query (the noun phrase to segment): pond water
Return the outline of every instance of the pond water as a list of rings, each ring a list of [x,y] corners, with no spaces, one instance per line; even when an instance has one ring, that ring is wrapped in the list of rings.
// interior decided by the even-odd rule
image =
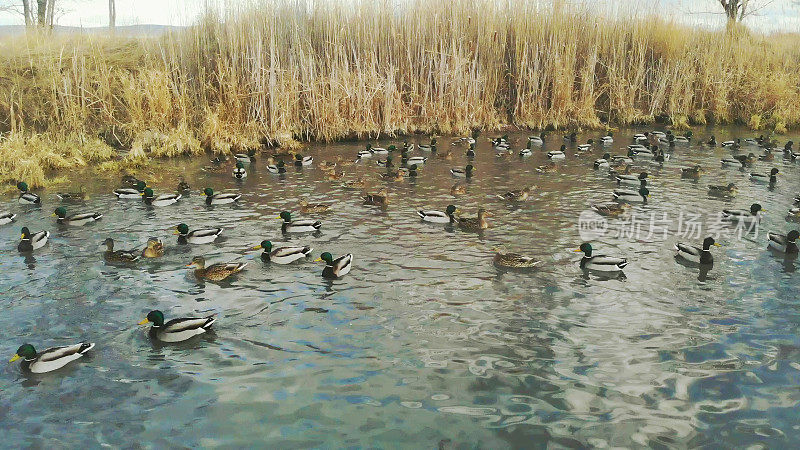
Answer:
[[[607,233],[592,241],[596,252],[628,257],[623,277],[602,277],[579,270],[579,215],[593,203],[609,201],[617,183],[591,165],[605,151],[599,145],[580,157],[572,145],[554,173],[536,171],[562,143],[561,133],[553,133],[531,158],[497,157],[485,137],[478,140],[475,173],[462,196],[452,197],[450,168],[466,166],[465,148],[444,137],[416,179],[388,183],[378,179],[375,158],[356,165],[339,164],[347,179],[366,176],[374,192],[386,184],[391,199],[387,209],[361,205],[361,192],[329,180],[317,165],[338,155],[351,162],[364,143],[312,146],[303,152],[315,158],[314,165],[279,176],[268,173],[264,156],[246,168],[250,175],[241,183],[231,177],[233,162],[222,163],[220,171],[203,170],[208,158],[163,162],[172,169],[142,175],[159,192],[174,191],[180,171],[193,190],[173,207],[149,208],[138,201],[118,201],[111,193],[120,180],[100,177],[85,183],[90,196],[83,205],[67,205],[68,212],[99,211],[106,215],[100,222],[83,227],[58,228],[51,214],[58,203],[53,191],[41,191],[42,207],[21,206],[8,194],[1,209],[19,213],[15,223],[0,227],[0,327],[4,335],[0,349],[7,360],[24,341],[40,349],[85,340],[98,344],[90,355],[53,374],[23,375],[17,362],[0,369],[0,423],[7,446],[199,446],[481,448],[565,446],[784,446],[800,437],[800,351],[797,265],[767,251],[766,231],[786,232],[796,227],[784,219],[800,187],[797,165],[790,161],[754,162],[752,171],[781,170],[775,187],[750,182],[747,170],[720,168],[719,159],[732,153],[727,149],[677,145],[663,168],[649,167],[650,203],[633,207],[620,219],[609,219]],[[326,282],[313,258],[285,266],[264,264],[250,248],[264,239],[310,245],[315,253],[354,254],[353,270],[342,279]],[[154,345],[138,322],[152,309],[161,309],[168,318],[217,314],[216,332],[179,345]],[[490,229],[479,235],[419,221],[416,209],[443,209],[452,202],[468,217],[483,207],[492,213]],[[720,234],[713,269],[705,276],[674,260],[672,248],[677,240],[699,243],[712,229]],[[106,264],[97,245],[112,236],[120,249],[142,247],[152,235],[166,242],[166,256],[124,267]],[[757,235],[715,229],[710,221],[723,208],[745,208],[757,201],[767,210]],[[211,261],[248,261],[247,269],[228,283],[198,282],[185,266],[197,254]],[[211,245],[179,246],[171,230],[181,221],[192,227],[223,226],[223,237]],[[324,221],[320,234],[282,237],[277,216],[282,209]],[[491,263],[497,247],[543,259],[541,267],[529,272],[501,271]],[[27,258],[16,252],[21,226],[52,231],[50,243]],[[244,195],[237,205],[206,207],[199,190],[207,186]],[[750,137],[753,133],[733,128],[694,129],[696,139]],[[697,213],[707,222],[699,237],[679,237],[682,219]],[[736,183],[739,193],[730,200],[707,196],[707,184]],[[502,201],[497,194],[535,184],[529,200],[515,204]],[[334,205],[327,214],[300,214],[300,198]],[[638,129],[617,131],[611,153],[622,154]],[[698,163],[708,170],[696,181],[682,179],[680,169]],[[515,152],[524,146],[527,134],[512,134]],[[602,133],[581,133],[580,142]],[[662,227],[649,233],[651,219]]]

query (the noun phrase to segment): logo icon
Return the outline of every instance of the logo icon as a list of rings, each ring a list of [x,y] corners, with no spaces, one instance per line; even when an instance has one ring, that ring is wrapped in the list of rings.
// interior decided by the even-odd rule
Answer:
[[[604,236],[608,229],[608,221],[602,216],[591,210],[585,210],[580,213],[578,224],[578,229],[580,238],[585,241],[595,240]]]

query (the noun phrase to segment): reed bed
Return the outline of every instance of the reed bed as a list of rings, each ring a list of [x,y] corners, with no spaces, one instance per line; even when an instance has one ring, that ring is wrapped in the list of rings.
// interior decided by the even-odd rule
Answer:
[[[311,140],[328,141],[415,132],[447,134],[467,133],[471,128],[495,129],[508,125],[534,129],[600,127],[666,121],[676,128],[708,123],[738,123],[779,132],[800,126],[800,35],[760,36],[741,29],[709,31],[686,27],[654,14],[609,18],[588,10],[550,7],[534,1],[412,0],[400,5],[387,1],[322,2],[277,0],[226,13],[209,11],[194,27],[153,39],[87,36],[58,37],[35,35],[0,42],[0,183],[23,179],[38,187],[59,170],[107,160],[105,168],[148,165],[153,158],[211,152],[228,153],[271,145],[288,146]]]

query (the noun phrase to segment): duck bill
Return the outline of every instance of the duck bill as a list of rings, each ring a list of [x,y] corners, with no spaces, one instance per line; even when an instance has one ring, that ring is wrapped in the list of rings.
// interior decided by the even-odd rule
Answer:
[[[251,250],[258,250],[264,248],[260,245],[259,245],[252,247]]]
[[[322,258],[318,258],[313,261],[314,262],[318,262],[323,261]]]
[[[582,250],[580,249],[573,249],[572,252],[582,252]]]
[[[177,230],[176,230],[174,231],[173,232],[174,235],[178,235],[181,233]]]
[[[21,358],[20,355],[16,354],[9,360],[9,362],[13,362]]]
[[[196,264],[192,263],[188,263],[190,264],[186,264],[185,267],[189,268],[194,266]]]
[[[721,247],[721,244],[717,243],[712,244],[717,247]]]
[[[149,320],[146,318],[141,321],[137,323],[139,324],[137,325],[143,325],[149,323]]]

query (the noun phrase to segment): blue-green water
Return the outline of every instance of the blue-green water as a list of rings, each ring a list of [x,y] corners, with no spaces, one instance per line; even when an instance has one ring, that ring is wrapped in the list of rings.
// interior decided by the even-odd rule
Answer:
[[[440,137],[438,156],[432,155],[416,180],[388,183],[391,204],[386,210],[361,205],[359,192],[328,180],[317,166],[324,159],[343,154],[349,162],[363,144],[341,144],[308,148],[316,165],[281,177],[267,173],[264,157],[247,168],[250,176],[240,185],[230,175],[232,161],[218,172],[199,170],[205,161],[164,162],[181,166],[193,193],[172,207],[149,209],[138,201],[117,201],[111,193],[118,185],[103,178],[87,183],[91,198],[68,212],[103,211],[103,221],[85,227],[58,228],[51,214],[56,205],[55,191],[43,191],[41,208],[16,204],[16,196],[7,195],[2,208],[18,213],[16,223],[0,227],[1,352],[10,359],[19,345],[28,341],[40,350],[83,340],[98,344],[90,354],[67,368],[37,377],[22,374],[18,364],[6,364],[0,372],[0,428],[4,430],[4,447],[324,447],[443,448],[753,446],[784,447],[800,438],[797,403],[800,401],[799,275],[794,264],[767,251],[766,231],[786,232],[795,226],[783,220],[799,190],[798,167],[778,153],[774,162],[754,162],[752,171],[767,172],[777,166],[781,172],[774,188],[749,182],[746,171],[719,168],[719,159],[732,153],[728,149],[677,146],[664,168],[650,168],[650,204],[632,208],[646,230],[653,212],[677,221],[680,212],[710,215],[729,207],[749,207],[755,200],[767,209],[758,236],[718,238],[714,266],[705,281],[698,281],[698,270],[675,263],[672,248],[678,223],[668,224],[668,233],[592,241],[598,253],[628,256],[624,280],[586,276],[578,269],[578,215],[593,202],[608,201],[616,186],[592,161],[603,153],[601,146],[578,158],[573,147],[556,173],[538,173],[535,168],[547,162],[543,151],[535,150],[533,158],[497,158],[486,139],[479,139],[475,178],[467,183],[467,194],[453,198],[450,167],[465,166],[464,148]],[[354,270],[341,280],[324,281],[321,266],[310,259],[287,266],[267,265],[247,250],[261,241],[304,243],[321,252],[354,253]],[[162,309],[167,317],[219,314],[216,333],[179,345],[154,345],[137,324],[151,309]],[[420,208],[444,209],[451,202],[473,217],[481,206],[492,212],[491,227],[481,235],[421,223],[415,213]],[[140,261],[133,268],[105,264],[97,245],[113,236],[118,248],[141,248],[150,236],[161,237],[168,253],[161,259]],[[229,260],[250,261],[245,271],[229,283],[199,283],[185,266],[197,254],[212,262]],[[495,247],[526,253],[545,260],[541,268],[530,273],[502,272],[492,265]],[[184,221],[189,227],[225,226],[224,234],[214,245],[178,246],[170,228]],[[280,210],[292,210],[299,216],[323,219],[322,234],[280,236]],[[53,233],[49,245],[26,258],[16,251],[20,227]],[[198,190],[212,185],[216,191],[242,191],[240,205],[206,207]],[[346,179],[367,176],[376,192],[384,183],[373,160],[338,168],[347,172]],[[505,190],[537,185],[531,198],[522,204],[507,204],[495,196]],[[706,185],[736,182],[738,196],[727,200],[707,196]],[[299,214],[298,198],[334,204],[329,213]],[[714,132],[719,140],[751,136],[739,129],[694,130],[698,141]],[[707,169],[698,182],[680,178],[680,167],[701,163]],[[154,184],[157,192],[172,191],[178,180],[160,176]],[[617,133],[612,153],[629,144],[634,130]],[[557,132],[548,140],[544,150],[556,150],[563,143]],[[523,133],[514,136],[517,151],[525,142]],[[600,133],[583,133],[581,142]]]

